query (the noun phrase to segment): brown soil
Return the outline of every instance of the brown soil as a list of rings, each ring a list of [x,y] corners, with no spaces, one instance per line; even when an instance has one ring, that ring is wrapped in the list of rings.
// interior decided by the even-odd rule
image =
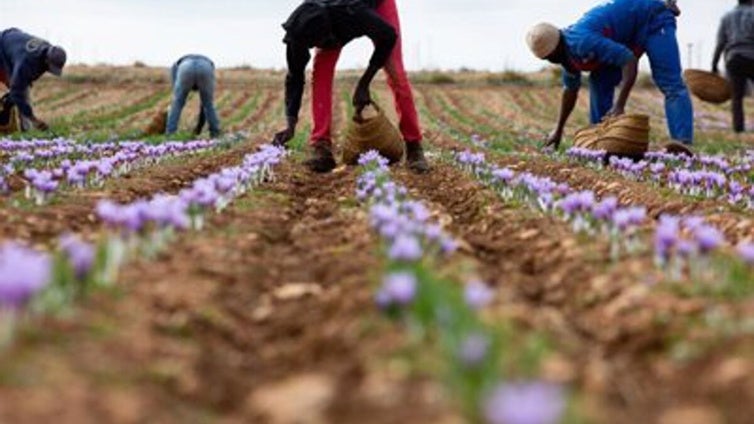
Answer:
[[[45,324],[21,339],[0,368],[0,421],[17,423],[56,422],[304,422],[371,423],[440,422],[447,406],[433,385],[407,375],[389,358],[405,342],[376,312],[372,304],[370,283],[379,260],[362,212],[346,203],[354,189],[354,173],[344,172],[314,177],[295,165],[284,165],[276,181],[213,219],[206,233],[184,236],[157,261],[140,261],[127,267],[123,276],[122,297],[96,296],[74,318]]]
[[[502,300],[497,313],[506,316],[514,315],[523,325],[550,332],[577,371],[575,383],[584,390],[589,405],[598,400],[599,406],[588,412],[600,422],[621,423],[654,422],[677,413],[679,408],[693,407],[706,413],[721,414],[731,423],[747,423],[754,411],[746,405],[754,405],[754,370],[744,359],[754,346],[750,337],[738,336],[723,340],[712,339],[718,347],[689,362],[675,362],[667,354],[670,340],[693,333],[686,327],[690,321],[713,306],[730,308],[742,314],[751,309],[751,302],[735,305],[719,305],[711,299],[680,297],[661,287],[654,289],[648,285],[653,275],[651,257],[644,255],[609,265],[607,244],[603,241],[585,243],[558,220],[504,205],[496,196],[448,165],[435,164],[436,168],[427,178],[421,179],[402,174],[399,180],[410,188],[415,197],[424,199],[449,218],[451,231],[462,240],[469,255],[480,264],[483,276],[498,288]]]

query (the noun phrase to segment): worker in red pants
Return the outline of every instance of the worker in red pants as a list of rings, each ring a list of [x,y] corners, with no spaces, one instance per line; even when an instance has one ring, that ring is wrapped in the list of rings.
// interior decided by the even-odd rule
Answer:
[[[393,92],[400,120],[400,129],[406,143],[408,167],[420,174],[429,170],[421,144],[422,136],[412,92],[403,64],[400,37],[400,24],[395,0],[307,0],[293,16],[286,25],[289,63],[288,79],[299,83],[290,85],[286,95],[288,108],[288,128],[275,136],[275,144],[285,144],[293,135],[297,121],[296,98],[303,91],[298,88],[303,84],[301,61],[297,56],[309,56],[302,52],[301,44],[317,48],[314,61],[312,106],[314,125],[310,140],[313,156],[306,162],[311,169],[320,172],[328,172],[336,165],[332,153],[332,116],[333,84],[336,65],[343,47],[353,39],[363,36],[370,37],[375,45],[375,54],[354,95],[354,105],[359,111],[371,100],[367,90],[375,71],[381,67],[387,72],[389,84]],[[319,22],[316,15],[318,10],[326,10],[330,16],[325,23]],[[383,24],[392,28],[394,37],[383,36],[379,30]],[[383,57],[384,47],[392,43],[389,53]],[[332,36],[322,36],[323,32]]]

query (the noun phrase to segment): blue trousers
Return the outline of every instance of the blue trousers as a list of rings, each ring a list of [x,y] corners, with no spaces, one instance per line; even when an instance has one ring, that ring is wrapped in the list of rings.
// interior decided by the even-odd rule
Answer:
[[[666,25],[649,35],[646,47],[646,52],[649,59],[653,78],[655,83],[665,97],[665,110],[667,123],[670,135],[672,139],[688,145],[692,144],[694,135],[693,116],[693,107],[689,92],[682,78],[682,70],[675,25]],[[593,124],[599,123],[614,105],[615,90],[622,80],[622,69],[615,67],[606,67],[591,73],[589,81],[590,85],[590,119]]]
[[[182,111],[185,106],[188,94],[193,90],[197,90],[200,94],[201,104],[200,115],[206,118],[212,137],[220,133],[219,120],[214,104],[215,77],[212,63],[206,60],[198,59],[186,59],[178,67],[173,89],[173,99],[168,118],[166,132],[171,135],[176,132]]]

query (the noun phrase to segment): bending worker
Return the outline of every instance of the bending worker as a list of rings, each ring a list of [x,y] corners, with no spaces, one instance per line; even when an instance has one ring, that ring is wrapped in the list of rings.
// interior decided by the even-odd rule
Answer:
[[[558,121],[555,130],[548,136],[547,145],[557,148],[561,142],[565,125],[576,104],[581,83],[581,72],[590,71],[590,122],[597,125],[606,116],[622,115],[637,77],[639,59],[645,52],[649,59],[654,81],[664,95],[666,117],[670,135],[674,141],[689,145],[693,143],[693,108],[688,90],[683,80],[678,43],[676,37],[676,18],[680,13],[673,0],[611,0],[591,9],[574,25],[562,30],[546,23],[540,24],[531,29],[527,35],[527,44],[537,57],[562,66],[564,88]],[[616,101],[615,92],[619,84],[621,88]]]
[[[310,140],[310,156],[305,165],[315,172],[330,172],[336,165],[332,150],[331,130],[332,112],[332,92],[335,67],[342,48],[351,41],[362,36],[370,38],[375,47],[368,67],[360,79],[353,96],[353,103],[358,113],[372,101],[369,89],[372,81],[379,69],[385,69],[400,118],[400,129],[406,144],[406,158],[409,168],[420,173],[428,171],[429,167],[424,156],[421,131],[410,85],[403,66],[400,36],[400,24],[395,0],[306,0],[291,16],[284,26],[286,33],[284,41],[287,45],[288,74],[286,80],[286,111],[288,127],[275,136],[275,144],[284,144],[294,137],[305,84],[305,69],[311,58],[309,49],[317,48],[314,64],[312,113],[314,118],[314,126]]]
[[[712,69],[714,73],[718,73],[718,66],[721,56],[725,52],[726,68],[733,94],[732,103],[733,128],[736,133],[745,132],[745,120],[743,100],[745,96],[748,82],[754,80],[754,0],[739,0],[738,6],[723,18],[719,28],[717,47],[714,54]]]
[[[9,88],[8,99],[12,106],[17,107],[22,121],[22,129],[27,130],[30,125],[43,131],[48,129],[48,125],[34,114],[30,101],[30,89],[34,82],[47,72],[57,76],[61,76],[67,59],[66,52],[60,47],[52,45],[48,42],[15,28],[11,28],[0,32],[0,82]]]
[[[192,91],[198,91],[200,96],[201,104],[198,122],[194,132],[197,136],[201,133],[206,121],[209,125],[210,136],[214,138],[220,136],[220,122],[214,104],[215,78],[215,64],[208,58],[201,55],[186,55],[178,60],[171,68],[171,76],[173,91],[173,99],[167,121],[166,133],[170,135],[177,131],[182,111],[185,106],[188,94]]]

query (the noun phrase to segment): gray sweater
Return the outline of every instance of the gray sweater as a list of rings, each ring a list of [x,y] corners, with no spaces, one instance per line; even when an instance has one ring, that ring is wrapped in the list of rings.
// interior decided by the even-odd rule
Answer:
[[[754,59],[754,6],[744,5],[740,5],[723,17],[718,33],[718,45],[722,47],[727,61],[732,58],[738,56],[750,59]]]

